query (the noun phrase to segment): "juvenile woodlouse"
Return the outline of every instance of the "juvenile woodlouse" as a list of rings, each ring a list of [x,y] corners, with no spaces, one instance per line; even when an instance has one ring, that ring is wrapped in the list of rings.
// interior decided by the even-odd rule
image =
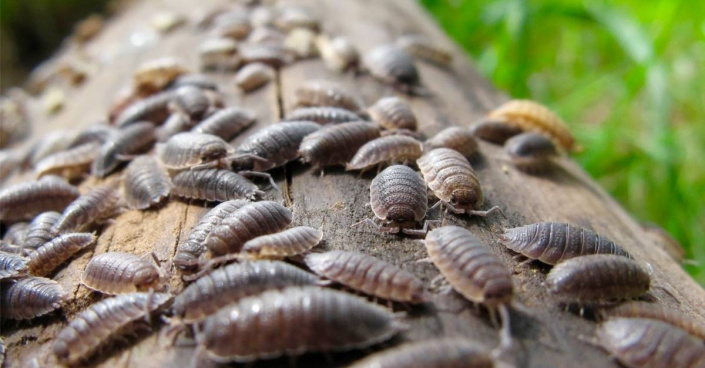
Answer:
[[[306,264],[314,273],[358,291],[377,297],[398,302],[413,303],[422,303],[427,300],[423,282],[412,274],[384,261],[360,252],[334,250],[329,252],[308,254],[304,260]]]
[[[93,161],[91,169],[91,173],[96,176],[102,178],[115,171],[122,162],[130,160],[133,155],[147,151],[152,147],[156,140],[155,129],[154,125],[148,122],[141,122],[132,124],[120,130],[109,140],[103,144],[98,155]]]
[[[691,336],[681,330],[663,322],[654,320],[634,318],[615,318],[603,323],[597,331],[597,336],[601,345],[613,356],[623,364],[629,367],[659,368],[664,367],[697,368],[705,366],[705,346],[702,341]]]
[[[346,166],[346,171],[356,170],[360,170],[364,171],[372,168],[394,163],[403,163],[414,162],[422,155],[422,143],[412,137],[396,135],[382,137],[369,141],[359,148],[356,154]]]
[[[705,324],[685,314],[673,309],[669,309],[663,306],[658,304],[640,301],[633,301],[621,304],[614,307],[600,310],[599,313],[603,319],[620,317],[631,318],[653,319],[668,323],[681,329],[700,339],[705,340]]]
[[[515,228],[505,229],[503,234],[498,238],[506,247],[531,259],[537,259],[544,263],[554,265],[571,258],[594,254],[612,254],[631,258],[631,255],[616,244],[604,236],[588,230],[565,223],[542,222]]]
[[[114,124],[119,127],[124,127],[142,121],[148,121],[154,124],[158,124],[168,117],[169,114],[168,105],[174,96],[175,91],[167,90],[136,101],[121,111],[115,119]]]
[[[376,122],[386,129],[407,129],[413,131],[417,131],[417,120],[415,115],[406,101],[397,97],[392,96],[382,98],[369,108],[368,112],[372,120]]]
[[[552,141],[547,137],[541,134],[532,132],[526,132],[513,137],[507,140],[504,147],[512,164],[522,171],[530,173],[539,173],[545,171],[550,168],[551,159],[557,156],[558,152]]]
[[[390,311],[357,297],[338,291],[313,287],[292,287],[279,291],[269,291],[256,296],[246,298],[231,306],[223,309],[204,320],[202,332],[197,335],[197,340],[210,359],[219,362],[246,362],[267,358],[273,358],[283,355],[299,355],[305,352],[340,351],[367,347],[389,339],[399,331],[401,326]]]
[[[169,196],[172,186],[171,180],[168,174],[162,165],[153,156],[140,156],[131,162],[125,171],[123,182],[123,190],[125,202],[130,208],[135,209],[143,210],[158,204]]]
[[[251,111],[235,107],[229,107],[217,111],[201,122],[192,129],[192,132],[217,136],[225,140],[229,140],[255,123],[256,117]]]
[[[246,65],[238,71],[234,78],[235,84],[244,92],[251,92],[265,85],[273,79],[275,71],[269,66],[262,63],[252,63]]]
[[[299,147],[304,137],[318,130],[322,126],[312,122],[286,122],[284,123],[272,124],[260,130],[249,136],[236,148],[232,164],[234,168],[243,170],[266,171],[284,165],[289,162],[299,158]]]
[[[328,124],[333,124],[359,121],[363,120],[360,116],[353,112],[346,109],[334,107],[302,107],[294,110],[287,114],[284,121],[313,121],[321,125]]]
[[[501,120],[507,124],[517,126],[525,131],[533,131],[545,134],[547,135],[566,151],[572,151],[575,147],[575,141],[566,124],[554,113],[544,106],[529,100],[510,100],[489,113],[488,118]]]
[[[522,129],[516,126],[510,125],[501,120],[491,119],[484,119],[470,126],[470,132],[477,138],[493,143],[502,145],[510,138],[522,132]]]
[[[86,267],[81,277],[81,283],[88,288],[102,293],[111,295],[128,293],[140,291],[147,291],[150,289],[157,289],[161,281],[160,275],[160,271],[152,260],[146,259],[130,253],[112,252],[108,252],[93,257]]]
[[[316,169],[322,169],[328,166],[343,165],[351,159],[360,147],[367,142],[380,136],[380,131],[376,124],[363,122],[350,122],[323,128],[305,137],[302,141],[299,150],[303,162],[312,164]]]
[[[255,184],[241,175],[228,170],[212,169],[206,169],[202,170],[187,170],[180,172],[173,177],[173,181],[172,195],[189,199],[199,199],[209,201],[216,201],[221,202],[236,199],[243,199],[254,200],[259,196],[264,194]]]
[[[50,279],[39,277],[27,277],[19,280],[13,283],[2,285],[2,294],[0,300],[0,309],[3,319],[13,319],[17,320],[32,319],[49,313],[61,307],[68,297],[68,295],[58,283]]]
[[[205,242],[206,246],[213,255],[220,255],[239,252],[246,242],[259,236],[278,232],[287,227],[292,221],[292,214],[290,210],[276,202],[268,201],[261,201],[248,204],[235,211],[230,215],[223,219],[223,221],[212,230]]]
[[[236,55],[237,55],[238,43],[230,38],[220,37],[215,38],[208,38],[199,45],[198,53],[199,53],[201,69],[204,70],[208,70],[227,71],[236,69],[240,62]]]
[[[389,84],[406,92],[412,92],[420,85],[420,77],[411,55],[403,49],[393,45],[382,45],[370,51],[364,58],[364,63],[373,77],[384,83]]]
[[[49,211],[40,214],[36,217],[33,220],[30,224],[22,246],[28,249],[35,250],[53,239],[54,235],[57,235],[52,230],[59,219],[62,215],[60,213],[53,211]]]
[[[66,208],[52,230],[56,234],[63,234],[80,230],[87,225],[99,218],[101,214],[108,213],[115,207],[120,199],[120,195],[117,187],[117,183],[111,183],[95,187],[86,194],[79,197]]]
[[[189,72],[181,61],[172,57],[164,57],[156,59],[149,60],[141,64],[134,73],[133,78],[136,91],[145,91],[148,93],[154,93],[162,90],[178,77]]]
[[[191,231],[186,241],[178,245],[173,261],[177,268],[184,270],[190,270],[197,267],[199,259],[206,251],[205,241],[213,229],[221,223],[223,219],[250,202],[243,200],[231,200],[220,204],[209,211],[201,218],[196,226]]]
[[[248,241],[242,246],[242,251],[257,258],[283,258],[305,253],[317,245],[321,241],[323,234],[321,230],[305,226],[291,228],[278,233],[261,236]]]
[[[452,62],[452,55],[450,51],[438,46],[424,37],[419,35],[406,35],[397,39],[395,43],[397,46],[405,50],[415,57],[423,60],[428,61],[445,68],[450,67]]]
[[[0,280],[5,280],[5,279],[22,277],[26,276],[28,272],[27,260],[28,259],[24,257],[17,254],[9,253],[4,252],[0,251]]]
[[[240,263],[234,263],[215,270],[199,278],[192,284],[186,287],[175,299],[173,307],[174,314],[187,323],[194,323],[202,320],[227,305],[236,302],[245,297],[258,294],[266,290],[281,289],[292,286],[317,285],[322,281],[314,275],[289,264],[279,261],[247,261]]]
[[[305,82],[296,89],[295,94],[295,106],[302,107],[335,107],[345,109],[355,113],[363,111],[362,103],[357,96],[355,96],[341,86],[333,82],[321,80],[311,80]]]
[[[17,244],[22,245],[26,238],[27,233],[29,230],[30,223],[24,222],[18,222],[9,226],[6,230],[3,236],[2,240],[8,242],[12,244]]]
[[[87,233],[69,233],[57,237],[53,239],[39,248],[34,252],[30,254],[28,265],[30,273],[37,276],[43,276],[47,275],[78,252],[94,242],[96,238],[95,234]]]
[[[168,170],[182,170],[196,166],[201,167],[223,166],[223,160],[235,150],[221,138],[214,135],[190,132],[185,132],[174,135],[164,144],[157,146],[157,154]]]
[[[76,187],[72,186],[64,180],[55,176],[46,176],[37,181],[20,184],[6,188],[0,192],[0,220],[5,221],[15,221],[29,219],[33,218],[37,214],[48,211],[63,211],[71,202],[77,198],[80,194]]]
[[[478,144],[471,132],[468,129],[459,127],[450,127],[441,131],[424,143],[424,150],[427,152],[439,148],[449,148],[457,151],[465,157],[469,159],[478,151]]]
[[[441,203],[456,214],[465,214],[481,216],[486,216],[496,211],[502,212],[497,205],[486,211],[478,210],[484,202],[483,193],[477,176],[466,158],[460,152],[447,148],[437,148],[426,153],[416,161],[428,186],[439,199]]]
[[[478,345],[470,341],[457,338],[445,338],[443,339],[413,342],[379,352],[352,364],[349,368],[490,368],[494,367],[492,360]]]
[[[650,289],[651,282],[648,270],[644,267],[632,260],[623,256],[603,254],[594,254],[568,259],[556,265],[549,273],[545,282],[549,293],[557,300],[564,303],[586,303],[626,299],[639,297]]]
[[[34,169],[35,174],[39,177],[46,175],[57,175],[70,180],[76,179],[89,172],[93,160],[98,156],[98,152],[101,144],[97,142],[90,142],[67,150],[58,152],[48,156],[38,162]]]
[[[65,327],[58,334],[51,348],[59,363],[74,365],[89,357],[102,346],[108,344],[111,339],[128,331],[128,328],[141,319],[148,319],[151,314],[164,308],[172,299],[171,295],[164,293],[133,293],[116,296],[106,299],[94,304],[79,314]]]
[[[340,36],[331,39],[326,35],[321,34],[316,39],[316,43],[319,53],[327,68],[340,73],[352,69],[358,69],[360,58],[358,51],[348,38]]]

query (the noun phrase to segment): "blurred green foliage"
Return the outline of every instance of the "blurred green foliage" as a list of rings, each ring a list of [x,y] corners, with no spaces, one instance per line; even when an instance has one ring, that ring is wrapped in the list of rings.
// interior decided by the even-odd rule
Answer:
[[[664,228],[681,243],[689,260],[685,267],[701,284],[705,284],[705,112],[705,2],[681,0],[621,0],[617,1],[541,0],[454,1],[450,0],[421,0],[450,35],[472,55],[480,71],[513,97],[534,99],[547,105],[566,120],[585,150],[575,157],[594,177],[639,219],[655,223]]]

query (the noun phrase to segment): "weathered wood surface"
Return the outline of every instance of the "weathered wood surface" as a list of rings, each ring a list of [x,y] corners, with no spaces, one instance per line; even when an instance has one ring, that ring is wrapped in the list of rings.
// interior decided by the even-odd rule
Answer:
[[[570,159],[563,159],[557,172],[547,177],[526,176],[510,167],[504,171],[501,148],[481,142],[481,156],[473,161],[486,196],[486,209],[498,204],[508,216],[508,221],[497,216],[468,218],[434,212],[430,218],[443,218],[444,223],[464,225],[481,237],[508,266],[515,267],[516,299],[535,312],[533,318],[517,311],[512,314],[512,331],[521,344],[525,367],[614,367],[618,365],[603,351],[583,341],[594,337],[595,323],[565,311],[549,299],[542,285],[547,269],[539,266],[518,267],[518,262],[496,239],[502,228],[542,221],[566,221],[606,234],[639,259],[653,264],[655,284],[669,289],[673,298],[659,288],[652,293],[665,304],[705,321],[705,292],[655,243],[644,235],[640,226]],[[428,137],[448,125],[468,125],[507,98],[496,91],[473,70],[462,51],[449,40],[417,3],[404,0],[313,0],[300,2],[311,5],[317,12],[327,33],[346,35],[363,52],[407,32],[417,32],[453,49],[455,58],[451,71],[418,62],[424,85],[433,93],[433,97],[407,97],[420,121],[420,128]],[[55,314],[26,323],[3,323],[2,331],[8,351],[5,367],[27,367],[35,357],[41,366],[53,364],[46,360],[52,339],[69,319],[100,297],[77,285],[80,275],[91,256],[108,251],[126,251],[142,255],[154,251],[162,260],[172,257],[178,244],[207,210],[203,203],[172,200],[160,210],[126,212],[104,228],[96,246],[79,254],[54,277],[73,295],[60,317]],[[373,215],[367,204],[372,175],[359,176],[332,168],[322,177],[301,164],[292,164],[273,173],[294,211],[294,225],[308,225],[324,230],[324,248],[360,250],[400,266],[429,282],[438,274],[432,265],[414,261],[426,257],[422,242],[411,238],[378,234],[370,229],[352,230],[349,225]],[[193,70],[197,70],[197,44],[206,36],[191,25],[178,29],[147,48],[124,47],[146,30],[151,14],[166,8],[190,16],[229,2],[222,0],[199,0],[197,11],[190,0],[142,1],[116,19],[84,50],[90,55],[113,54],[110,61],[77,90],[70,92],[66,108],[54,117],[46,118],[41,133],[56,129],[81,128],[104,118],[116,91],[129,79],[135,67],[145,60],[168,55],[181,57]],[[321,61],[313,59],[284,67],[275,83],[246,96],[235,91],[231,74],[215,75],[225,92],[227,104],[249,107],[258,113],[258,123],[237,140],[274,121],[292,108],[293,92],[300,83],[309,78],[336,80],[358,93],[369,106],[379,97],[398,93],[367,76],[339,75],[325,69]],[[465,336],[490,350],[498,341],[497,331],[486,316],[452,293],[434,295],[435,307],[416,309],[409,313],[410,328],[391,343],[442,336]],[[195,347],[183,338],[177,346],[163,346],[154,333],[134,343],[108,351],[93,366],[108,367],[132,367],[189,366]],[[366,353],[334,354],[330,360],[321,355],[307,355],[298,360],[297,366],[343,366]],[[289,360],[278,359],[255,366],[289,366]],[[177,293],[183,286],[175,273],[170,289]],[[81,185],[83,191],[96,183],[92,179]],[[266,197],[281,199],[277,193],[270,190]],[[24,175],[11,179],[11,183],[28,177]],[[199,366],[211,366],[203,361]]]

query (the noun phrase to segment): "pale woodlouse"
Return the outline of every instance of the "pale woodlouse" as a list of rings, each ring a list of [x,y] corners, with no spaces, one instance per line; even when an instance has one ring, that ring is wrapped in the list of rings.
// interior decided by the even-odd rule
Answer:
[[[96,238],[95,234],[87,233],[70,233],[56,237],[39,248],[29,256],[30,260],[28,264],[30,273],[37,276],[44,276],[49,274],[79,251],[83,249],[94,242]]]
[[[261,236],[248,241],[242,246],[242,252],[248,253],[248,256],[253,256],[257,258],[283,258],[305,253],[317,245],[321,241],[323,234],[321,230],[305,226],[291,228],[277,233]]]
[[[180,60],[172,57],[162,57],[144,62],[135,70],[133,76],[134,86],[137,91],[145,91],[148,93],[152,93],[160,91],[167,87],[173,81],[180,76],[188,73],[188,69],[183,64]]]
[[[17,254],[9,253],[4,252],[0,251],[0,280],[6,280],[4,279],[23,277],[27,275],[28,271],[27,258]]]
[[[501,120],[491,119],[484,119],[470,126],[470,131],[476,138],[493,143],[502,145],[510,138],[522,132],[523,131],[519,127],[507,124]]]
[[[407,129],[413,131],[417,131],[417,120],[415,115],[406,101],[398,97],[392,96],[380,99],[367,110],[372,120],[376,122],[386,129]]]
[[[180,172],[174,176],[172,181],[173,185],[171,194],[182,198],[221,202],[236,199],[243,199],[254,200],[259,196],[264,194],[255,184],[243,176],[234,172],[228,170],[212,169],[205,169],[203,170],[187,170]]]
[[[68,297],[68,295],[58,283],[50,279],[39,277],[27,277],[19,280],[13,283],[6,284],[2,284],[2,294],[0,297],[0,309],[3,319],[13,319],[17,320],[32,319],[49,313],[59,308]]]
[[[420,35],[405,35],[398,38],[395,42],[397,46],[405,50],[415,57],[427,61],[431,62],[445,68],[450,67],[452,62],[452,53],[448,50],[436,45],[428,39]]]
[[[288,113],[284,119],[284,121],[313,121],[322,125],[327,124],[333,124],[359,121],[363,120],[359,115],[346,109],[335,107],[304,107],[298,108]]]
[[[239,40],[246,38],[251,31],[251,26],[249,21],[248,14],[241,9],[233,9],[235,10],[228,11],[218,15],[214,18],[211,33],[218,36]]]
[[[234,78],[234,83],[244,92],[251,92],[265,85],[274,78],[275,72],[270,66],[262,63],[251,63],[246,65],[237,72]]]
[[[360,147],[367,142],[380,136],[380,132],[378,127],[375,123],[357,122],[350,122],[323,128],[305,137],[302,141],[299,150],[303,162],[312,164],[315,169],[322,169],[328,166],[343,165],[351,159]]]
[[[160,271],[153,260],[143,258],[133,254],[117,252],[107,252],[93,257],[86,266],[81,277],[81,283],[89,289],[109,295],[122,294],[140,291],[147,291],[150,289],[158,289],[162,280]]]
[[[143,210],[156,205],[160,203],[169,196],[172,186],[171,179],[163,166],[153,157],[144,155],[137,158],[130,163],[125,171],[123,182],[123,191],[125,201],[128,207],[135,209]]]
[[[36,216],[30,224],[23,243],[23,247],[34,250],[51,240],[56,234],[52,230],[62,214],[54,211],[50,211],[39,214],[37,217]]]
[[[21,161],[20,152],[17,150],[4,149],[0,151],[0,183],[1,183],[8,178],[15,172],[19,169],[21,165]]]
[[[284,48],[291,53],[298,59],[310,58],[317,55],[317,51],[315,41],[317,34],[309,29],[300,27],[292,30],[287,34],[283,42]]]
[[[318,130],[321,125],[311,122],[285,122],[283,123],[273,124],[261,129],[249,136],[236,148],[232,164],[234,168],[243,170],[266,171],[284,165],[289,162],[299,158],[299,147],[304,137]]]
[[[247,36],[246,43],[255,44],[266,44],[278,46],[282,47],[286,38],[286,34],[274,28],[268,27],[255,27],[251,33]]]
[[[382,137],[369,141],[359,148],[356,154],[346,165],[346,171],[357,170],[365,171],[375,167],[379,168],[385,165],[396,163],[405,163],[414,162],[422,155],[422,143],[412,137],[400,135],[391,135]]]
[[[240,251],[244,243],[259,236],[265,235],[281,231],[291,223],[292,219],[292,214],[290,210],[278,203],[270,201],[262,201],[251,203],[242,207],[223,219],[223,221],[212,230],[205,242],[206,246],[211,253],[216,256],[231,253],[235,253]]]
[[[540,173],[549,169],[552,158],[557,156],[558,152],[554,144],[549,138],[542,134],[531,132],[527,132],[515,136],[506,141],[504,147],[509,157],[511,163],[520,170],[530,173]]]
[[[377,297],[393,301],[408,303],[424,303],[427,299],[423,282],[414,275],[380,259],[358,252],[338,250],[334,250],[329,252],[308,254],[304,260],[306,264],[314,273],[358,291]]]
[[[394,45],[382,45],[368,52],[364,58],[364,63],[372,76],[384,83],[389,84],[406,92],[412,92],[417,89],[420,83],[420,77],[411,55],[406,51]]]
[[[357,70],[359,66],[360,57],[358,51],[348,38],[341,36],[336,37],[332,39],[326,35],[322,34],[316,38],[316,44],[319,53],[327,68],[337,72],[344,72],[350,69]]]
[[[34,169],[36,176],[41,177],[48,174],[61,176],[70,180],[79,178],[90,171],[91,164],[98,155],[101,144],[97,142],[91,142],[63,151],[61,151],[48,156],[38,162]]]
[[[15,221],[29,219],[33,218],[37,214],[48,211],[62,211],[74,200],[80,195],[78,189],[59,177],[53,176],[46,176],[37,181],[24,183],[2,189],[4,190],[0,191],[0,220],[5,221]]]
[[[169,113],[168,106],[174,95],[174,91],[168,90],[144,98],[136,101],[131,104],[122,111],[119,114],[115,119],[114,124],[119,127],[123,127],[141,121],[148,121],[155,124],[158,124],[168,117]]]
[[[110,139],[103,144],[97,156],[92,163],[91,169],[91,173],[96,176],[102,178],[115,171],[122,162],[131,160],[134,155],[150,150],[156,140],[155,127],[152,123],[146,122],[140,122],[132,124],[121,129]]]
[[[295,92],[295,106],[302,107],[336,107],[348,110],[357,113],[363,110],[362,103],[357,96],[346,90],[341,86],[333,82],[322,80],[309,80],[300,85]]]
[[[60,331],[53,343],[52,350],[59,363],[64,364],[74,365],[89,357],[102,346],[107,346],[111,339],[128,332],[128,328],[138,321],[144,319],[148,320],[151,314],[164,308],[172,299],[171,295],[164,293],[130,293],[109,298],[94,304],[79,314]]]
[[[649,291],[651,284],[649,271],[642,265],[624,256],[601,254],[594,254],[568,259],[556,265],[549,273],[545,281],[549,294],[559,301],[565,303],[576,303],[585,304],[597,302],[635,298],[640,296]]]
[[[191,129],[192,132],[217,136],[225,140],[229,140],[255,123],[256,117],[251,111],[235,107],[229,107],[217,111]]]
[[[299,355],[305,352],[340,351],[367,347],[384,341],[395,335],[402,327],[390,311],[357,297],[338,291],[313,287],[292,287],[279,291],[268,291],[256,296],[246,298],[231,306],[222,309],[204,321],[202,332],[198,333],[196,339],[210,359],[220,362],[246,362],[283,355]]]
[[[700,339],[705,340],[705,324],[689,316],[674,309],[669,309],[666,307],[658,304],[641,301],[632,301],[614,307],[600,310],[599,314],[604,318],[614,318],[618,317],[635,318],[653,319],[668,323],[681,329]]]
[[[494,365],[489,355],[479,346],[471,341],[458,338],[441,338],[443,339],[420,341],[407,343],[397,347],[381,351],[352,364],[349,368],[492,368]]]
[[[274,25],[283,31],[288,32],[297,28],[306,28],[317,32],[320,26],[319,22],[317,18],[310,8],[304,6],[293,4],[285,4],[278,9],[279,11],[276,15],[274,21]]]
[[[95,187],[89,192],[81,196],[72,202],[63,212],[61,217],[56,223],[52,231],[56,234],[63,234],[80,230],[97,219],[103,214],[111,212],[117,204],[121,197],[118,190],[117,183],[113,182]]]
[[[451,127],[444,129],[429,139],[424,144],[424,151],[430,151],[437,148],[449,148],[457,151],[465,157],[469,159],[478,151],[478,144],[471,132],[468,129],[460,127]]]
[[[240,61],[237,57],[238,44],[236,41],[229,38],[221,37],[213,37],[205,40],[199,45],[198,52],[200,59],[200,66],[202,70],[227,71],[236,69],[240,63]]]
[[[184,132],[172,136],[165,144],[157,145],[157,154],[168,170],[182,170],[196,166],[201,167],[222,166],[225,158],[233,152],[233,148],[221,138],[214,135],[190,132]]]

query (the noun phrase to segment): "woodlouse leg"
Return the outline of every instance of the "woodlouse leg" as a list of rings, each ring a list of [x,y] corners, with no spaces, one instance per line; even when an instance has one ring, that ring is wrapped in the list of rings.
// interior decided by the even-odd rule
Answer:
[[[239,174],[246,177],[255,177],[266,178],[269,182],[270,184],[277,192],[282,193],[281,189],[278,187],[274,181],[273,177],[268,173],[247,170],[243,171],[239,171],[238,174]]]
[[[374,227],[375,228],[379,231],[381,231],[382,226],[374,222],[374,220],[370,218],[367,218],[363,220],[351,225],[350,227],[352,228],[356,228],[363,225],[364,224],[368,224]]]
[[[498,206],[495,206],[490,209],[486,211],[478,211],[474,210],[465,212],[470,215],[475,215],[485,217],[495,212],[499,212],[505,219],[508,219],[506,215],[503,212]]]
[[[189,169],[192,170],[201,170],[205,169],[216,168],[220,165],[218,161],[211,161],[209,162],[201,163],[193,166]]]

